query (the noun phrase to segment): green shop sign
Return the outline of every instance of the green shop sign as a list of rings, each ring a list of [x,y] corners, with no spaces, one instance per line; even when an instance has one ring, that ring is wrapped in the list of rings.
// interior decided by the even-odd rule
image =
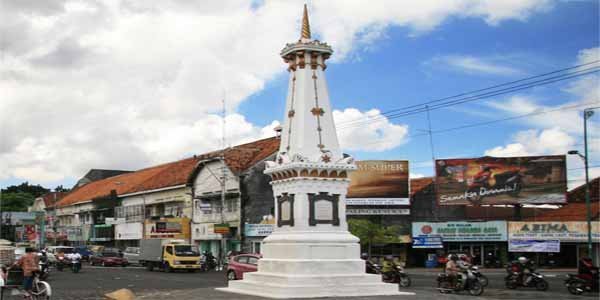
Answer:
[[[487,222],[416,222],[412,223],[412,236],[414,237],[434,235],[435,236],[441,236],[444,242],[461,241],[507,241],[507,221],[489,221]]]

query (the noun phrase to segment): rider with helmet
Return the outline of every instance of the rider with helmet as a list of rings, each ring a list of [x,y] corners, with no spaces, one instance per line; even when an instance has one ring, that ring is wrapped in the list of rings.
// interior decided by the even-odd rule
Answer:
[[[520,271],[519,273],[520,279],[521,279],[524,286],[528,285],[531,279],[531,273],[534,271],[533,262],[531,261],[527,258],[523,256],[522,256],[518,258],[518,263]]]
[[[381,270],[384,277],[385,278],[389,278],[393,277],[393,273],[395,270],[395,263],[392,255],[386,255],[382,263],[382,268]]]

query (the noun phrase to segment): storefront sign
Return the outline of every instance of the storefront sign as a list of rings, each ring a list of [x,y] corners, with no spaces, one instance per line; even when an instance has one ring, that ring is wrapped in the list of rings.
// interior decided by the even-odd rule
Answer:
[[[124,224],[119,224],[115,225],[115,240],[138,240],[142,239],[143,225],[142,223],[126,223]]]
[[[229,224],[227,223],[223,223],[219,224],[214,224],[214,233],[221,234],[228,234],[230,231]]]
[[[346,198],[346,205],[368,205],[372,206],[383,205],[410,205],[410,200],[407,198]]]
[[[346,210],[346,214],[349,215],[409,215],[410,213],[410,209],[406,209],[384,208],[380,209],[370,208],[347,208]]]
[[[554,240],[579,242],[583,242],[587,241],[587,222],[572,221],[570,222],[508,222],[508,234],[510,239],[531,240]],[[600,241],[600,225],[596,222],[592,222],[592,239],[596,242]]]
[[[412,233],[413,237],[426,236],[441,236],[444,242],[471,241],[507,241],[507,223],[504,221],[490,221],[486,222],[416,222],[412,223]]]
[[[146,238],[162,238],[185,239],[189,239],[190,235],[190,222],[188,218],[162,218],[158,220],[147,220],[145,227],[145,234]]]
[[[246,237],[262,237],[267,236],[271,234],[274,228],[274,224],[252,224],[246,223],[244,229],[244,233]]]
[[[421,236],[413,237],[413,243],[412,247],[415,248],[443,248],[443,240],[441,236],[437,236],[432,235],[428,236]]]
[[[219,234],[215,234],[214,231],[214,223],[202,223],[200,224],[192,224],[192,236],[193,240],[217,240],[221,239],[221,235]]]
[[[525,204],[566,203],[566,159],[564,155],[554,156],[506,157],[505,158],[487,157],[460,159],[450,159],[436,160],[436,192],[438,203],[442,205],[498,204]]]
[[[356,164],[358,169],[350,174],[351,183],[349,187],[346,201],[347,205],[409,205],[409,166],[408,161],[390,161],[374,160],[372,161],[358,161]]]
[[[553,252],[557,253],[560,252],[560,240],[509,240],[509,252]]]
[[[122,224],[126,223],[126,219],[124,218],[116,218],[106,217],[105,220],[105,224],[113,225]]]

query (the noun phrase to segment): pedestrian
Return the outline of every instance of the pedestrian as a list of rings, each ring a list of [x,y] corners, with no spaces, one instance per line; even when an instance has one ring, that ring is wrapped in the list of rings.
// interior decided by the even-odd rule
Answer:
[[[25,298],[30,297],[32,289],[34,272],[38,270],[38,265],[39,259],[35,249],[28,247],[25,254],[17,261],[12,266],[19,266],[23,271],[23,286],[25,293]]]

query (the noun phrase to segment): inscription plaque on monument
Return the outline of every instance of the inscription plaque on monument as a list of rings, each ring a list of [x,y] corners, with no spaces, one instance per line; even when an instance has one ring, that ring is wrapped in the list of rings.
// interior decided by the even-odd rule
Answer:
[[[287,202],[282,202],[281,207],[281,213],[280,211],[282,221],[289,221],[290,219],[290,212],[291,210],[289,201],[285,201]]]
[[[333,220],[333,206],[332,202],[325,200],[317,200],[319,201],[315,201],[315,219],[318,220],[329,220],[329,221]]]
[[[283,194],[277,197],[277,204],[279,213],[278,214],[277,222],[277,226],[280,227],[285,225],[294,226],[294,194],[283,193]]]
[[[339,195],[335,194],[331,195],[325,192],[322,192],[318,194],[308,194],[309,200],[309,226],[315,226],[318,224],[331,224],[335,226],[339,226],[339,208],[338,210]]]

